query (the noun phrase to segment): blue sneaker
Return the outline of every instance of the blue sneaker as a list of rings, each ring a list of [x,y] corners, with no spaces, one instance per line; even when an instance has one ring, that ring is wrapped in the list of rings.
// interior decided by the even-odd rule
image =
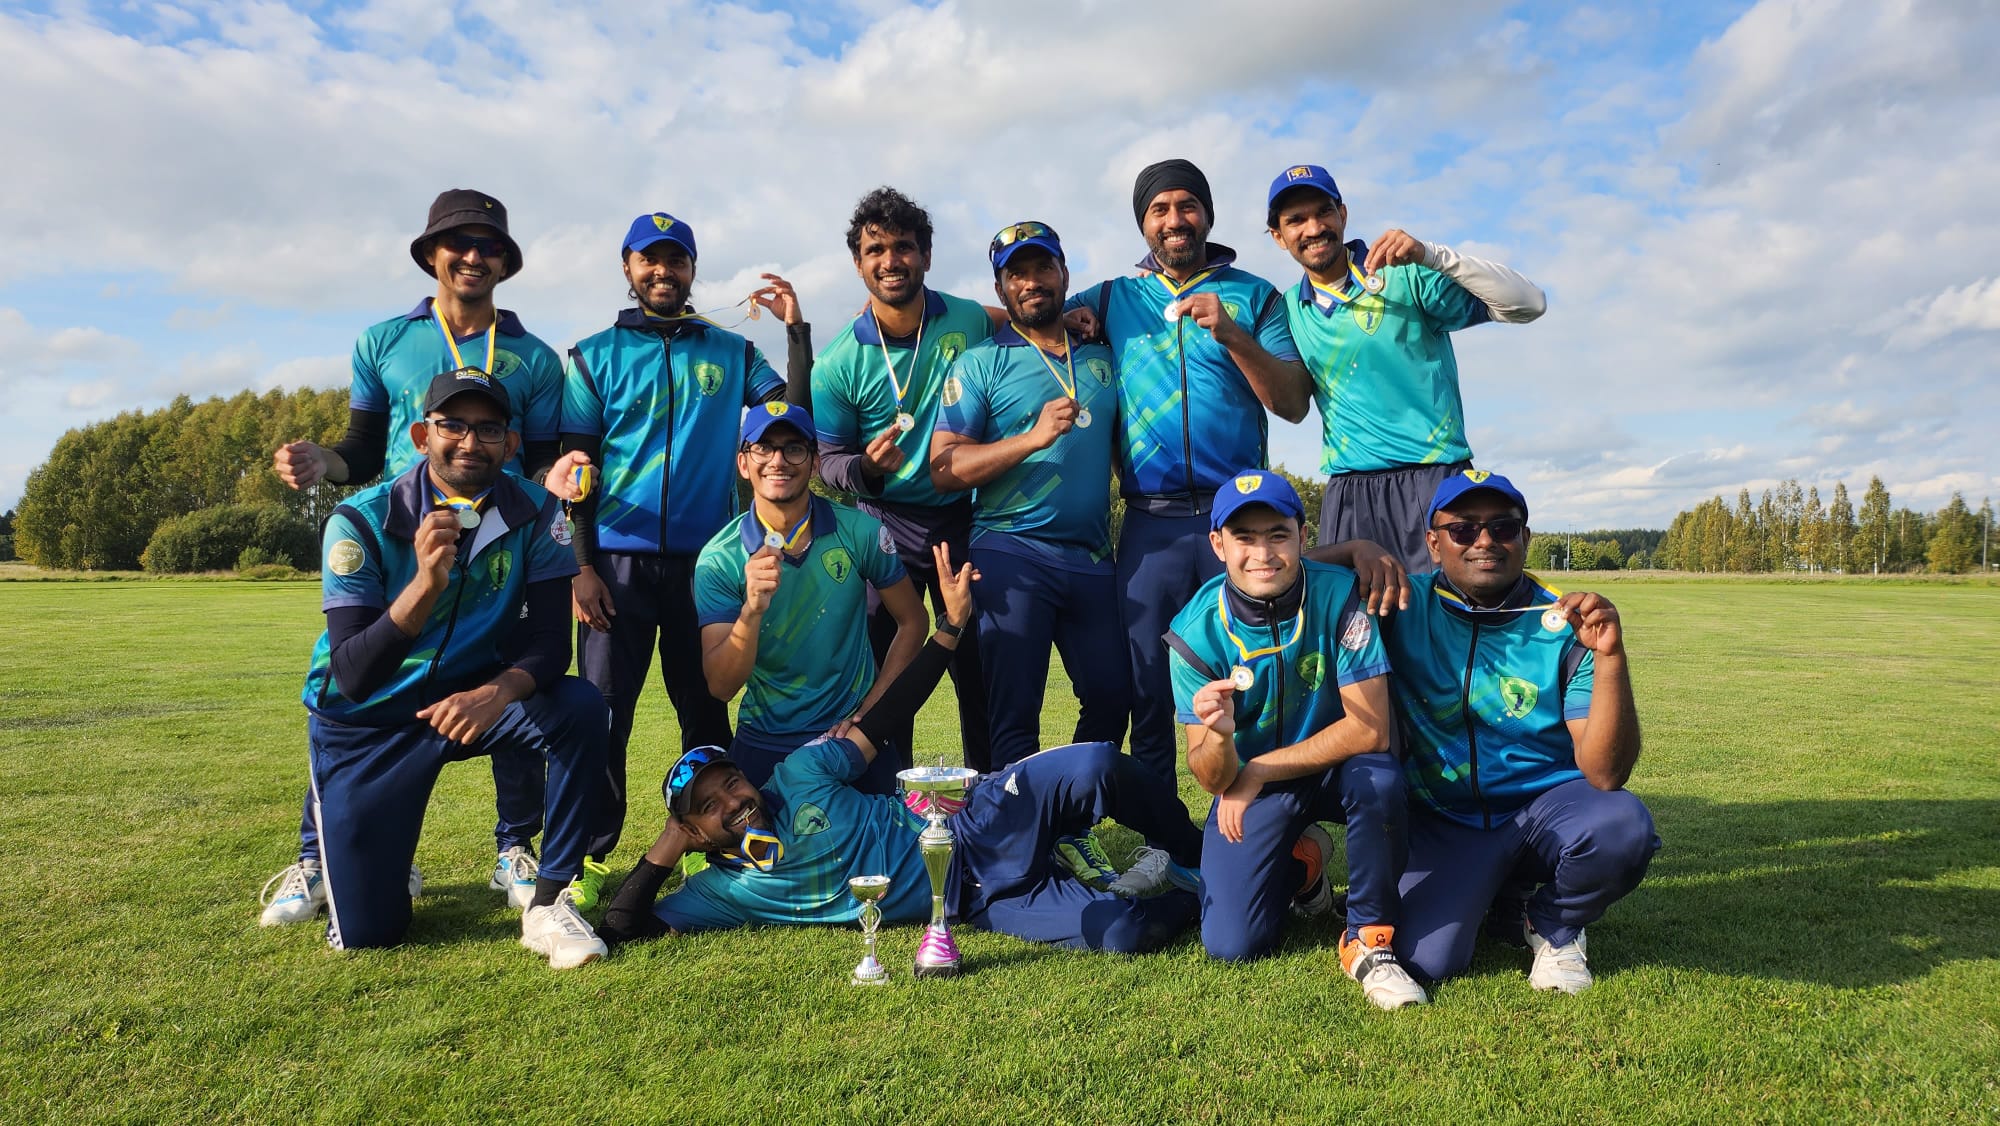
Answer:
[[[498,855],[489,883],[490,888],[506,892],[509,904],[516,909],[524,910],[532,903],[539,871],[538,863],[532,851],[525,846],[513,846]]]
[[[1186,867],[1170,860],[1167,869],[1167,880],[1175,888],[1199,896],[1203,894],[1203,877],[1199,869]]]

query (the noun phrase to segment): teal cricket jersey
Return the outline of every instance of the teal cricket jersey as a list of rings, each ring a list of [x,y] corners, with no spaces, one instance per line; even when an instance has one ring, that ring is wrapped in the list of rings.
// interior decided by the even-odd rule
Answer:
[[[1211,242],[1208,268],[1177,290],[1163,273],[1113,279],[1072,295],[1065,309],[1084,307],[1098,312],[1114,358],[1121,421],[1120,492],[1127,497],[1188,498],[1191,512],[1206,510],[1197,503],[1241,470],[1266,466],[1268,425],[1265,408],[1225,349],[1189,318],[1164,319],[1167,303],[1198,292],[1216,292],[1227,314],[1278,360],[1298,361],[1279,293],[1267,281],[1233,266],[1234,250]],[[1139,267],[1159,270],[1150,253]]]
[[[865,310],[850,322],[815,359],[812,374],[812,411],[819,442],[861,450],[895,422],[899,404],[887,365],[893,363],[904,392],[901,409],[913,415],[916,427],[895,440],[905,459],[900,467],[884,479],[877,499],[891,503],[933,507],[951,504],[958,498],[937,492],[929,480],[930,442],[944,375],[959,354],[992,334],[992,322],[980,304],[926,289],[921,354],[912,359],[917,338],[888,338],[885,361],[882,338],[871,311]]]
[[[784,383],[756,346],[741,336],[693,318],[659,323],[637,308],[621,311],[614,326],[585,339],[570,350],[565,373],[560,430],[602,439],[596,541],[602,551],[694,554],[739,511],[735,456],[744,408],[782,391]]]
[[[1488,827],[1554,786],[1582,777],[1566,721],[1588,717],[1594,674],[1593,656],[1566,623],[1554,630],[1545,628],[1540,610],[1511,615],[1465,614],[1450,600],[1456,596],[1439,572],[1410,576],[1410,606],[1388,619],[1385,634],[1393,668],[1391,684],[1406,755],[1405,770],[1413,794],[1442,816],[1467,825]],[[1506,604],[1530,606],[1551,603],[1562,593],[1529,573]]]
[[[329,720],[356,726],[396,726],[414,721],[416,712],[449,695],[485,682],[513,662],[501,652],[526,607],[526,588],[534,582],[574,575],[577,571],[559,503],[539,486],[503,473],[482,506],[483,519],[461,551],[450,578],[397,673],[366,699],[346,699],[331,672],[329,637],[323,632],[315,647],[301,699],[311,711]],[[323,608],[370,607],[386,610],[412,581],[418,569],[413,540],[416,528],[432,507],[426,465],[420,462],[396,478],[361,491],[336,509],[324,530],[322,568]]]
[[[1337,297],[1320,290],[1305,276],[1283,301],[1292,335],[1313,378],[1315,402],[1323,425],[1323,473],[1330,475],[1471,460],[1451,333],[1489,320],[1488,306],[1444,274],[1419,264],[1391,266],[1378,271],[1386,284],[1381,294],[1368,294],[1350,279]],[[1358,241],[1348,245],[1355,262],[1365,261],[1368,248]]]
[[[1076,399],[1092,416],[1092,426],[1073,428],[1046,450],[1037,451],[975,492],[973,543],[1087,571],[1109,571],[1109,488],[1117,429],[1117,402],[1110,349],[1072,340],[1070,365],[1050,356],[1046,365],[1038,348],[1007,324],[960,356],[944,382],[935,429],[988,444],[1030,432],[1048,400],[1068,396],[1064,386],[1073,367]]]
[[[756,924],[847,923],[859,918],[860,905],[848,892],[848,879],[862,875],[889,875],[891,883],[881,907],[885,919],[894,922],[927,919],[930,908],[930,885],[916,842],[925,822],[892,796],[864,794],[848,784],[866,769],[860,751],[847,739],[820,739],[803,746],[780,762],[762,792],[784,853],[770,871],[718,864],[699,871],[654,907],[657,917],[681,934]]]
[[[849,716],[872,687],[877,672],[866,629],[866,585],[884,590],[907,575],[878,522],[867,514],[814,496],[810,505],[812,538],[805,555],[783,561],[779,585],[761,622],[757,657],[739,709],[739,727],[767,736],[811,739]],[[744,565],[761,546],[765,533],[753,509],[723,527],[700,552],[694,573],[694,598],[700,626],[736,621],[744,602]]]
[[[410,425],[423,419],[422,403],[432,378],[457,367],[432,310],[434,299],[427,297],[409,313],[372,325],[357,339],[352,358],[350,408],[390,415],[384,478],[396,478],[424,456],[408,438]],[[527,443],[556,440],[563,382],[561,364],[550,347],[527,332],[513,311],[497,310],[492,376],[505,386],[513,412],[511,424]],[[486,332],[456,338],[460,356],[468,366],[483,367],[486,362]],[[517,476],[525,471],[520,452],[506,467]]]
[[[1246,624],[1243,611],[1253,603],[1231,587],[1226,595],[1227,575],[1208,580],[1173,621],[1170,633],[1208,668],[1197,669],[1177,645],[1169,642],[1169,663],[1178,720],[1186,725],[1200,722],[1191,707],[1195,693],[1212,679],[1226,678],[1237,664],[1247,665],[1256,677],[1251,689],[1236,693],[1236,746],[1242,762],[1306,739],[1345,716],[1338,689],[1389,673],[1389,663],[1380,635],[1359,597],[1354,572],[1344,567],[1304,560],[1297,609],[1265,625]]]

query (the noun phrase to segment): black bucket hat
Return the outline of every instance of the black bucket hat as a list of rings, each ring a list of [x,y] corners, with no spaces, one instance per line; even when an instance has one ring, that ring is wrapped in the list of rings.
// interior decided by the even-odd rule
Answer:
[[[434,236],[457,227],[481,225],[496,229],[506,246],[508,258],[507,277],[517,276],[524,264],[520,247],[508,233],[506,208],[500,201],[485,193],[471,189],[450,189],[439,194],[431,206],[426,228],[410,245],[411,256],[425,273],[435,276],[432,264],[425,259],[424,246]]]

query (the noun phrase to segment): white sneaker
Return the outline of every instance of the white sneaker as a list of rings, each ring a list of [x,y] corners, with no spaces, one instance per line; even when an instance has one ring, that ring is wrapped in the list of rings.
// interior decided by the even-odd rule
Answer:
[[[1392,1011],[1405,1006],[1427,1003],[1427,995],[1402,966],[1391,948],[1393,929],[1386,926],[1362,927],[1360,939],[1342,941],[1340,954],[1344,971],[1361,985],[1366,999],[1380,1009]]]
[[[1317,823],[1307,824],[1294,848],[1294,854],[1310,867],[1314,865],[1300,853],[1306,848],[1317,849],[1319,875],[1306,889],[1295,895],[1289,906],[1293,915],[1300,918],[1311,918],[1327,915],[1333,908],[1336,900],[1326,868],[1333,850],[1333,842],[1329,833]]]
[[[1165,890],[1169,885],[1170,856],[1165,851],[1141,845],[1134,854],[1131,866],[1105,888],[1111,893],[1124,898],[1138,898],[1153,895]]]
[[[539,870],[538,862],[532,852],[524,846],[514,846],[498,855],[489,883],[489,888],[505,891],[510,906],[524,911],[532,901]]]
[[[294,924],[312,920],[327,904],[326,892],[319,863],[315,860],[296,862],[268,880],[260,892],[260,901],[264,906],[260,919],[260,926],[268,927]]]
[[[1580,929],[1573,941],[1560,946],[1554,945],[1538,934],[1524,921],[1523,928],[1527,942],[1535,957],[1528,976],[1531,984],[1537,990],[1557,990],[1573,996],[1590,987],[1595,981],[1587,965],[1585,933]]]
[[[408,879],[408,894],[413,899],[420,897],[424,886],[422,873],[414,863],[410,867]]]
[[[544,906],[530,906],[523,912],[521,945],[547,956],[551,967],[557,969],[573,968],[606,956],[609,949],[565,896],[559,896],[554,903]]]

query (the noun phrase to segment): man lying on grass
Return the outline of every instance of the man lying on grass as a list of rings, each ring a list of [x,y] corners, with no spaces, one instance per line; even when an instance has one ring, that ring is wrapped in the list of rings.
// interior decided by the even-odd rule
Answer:
[[[864,794],[850,784],[871,765],[881,741],[907,726],[941,678],[972,609],[970,564],[953,568],[948,546],[933,548],[947,615],[915,659],[858,720],[785,756],[762,791],[752,786],[720,747],[694,748],[670,768],[664,788],[669,814],[665,829],[613,899],[599,932],[613,942],[758,924],[846,923],[861,911],[847,890],[851,876],[887,875],[892,884],[880,906],[887,922],[927,919],[931,892],[917,843],[928,798]],[[1202,839],[1170,784],[1103,742],[1068,745],[1033,755],[979,781],[949,822],[957,840],[945,894],[948,912],[968,925],[1062,946],[1130,953],[1155,949],[1192,924],[1200,909],[1194,891]],[[1056,842],[1108,817],[1164,845],[1173,862],[1150,898],[1124,898],[1086,885],[1052,855]],[[673,893],[654,902],[667,877],[688,850],[706,852],[712,862]]]

